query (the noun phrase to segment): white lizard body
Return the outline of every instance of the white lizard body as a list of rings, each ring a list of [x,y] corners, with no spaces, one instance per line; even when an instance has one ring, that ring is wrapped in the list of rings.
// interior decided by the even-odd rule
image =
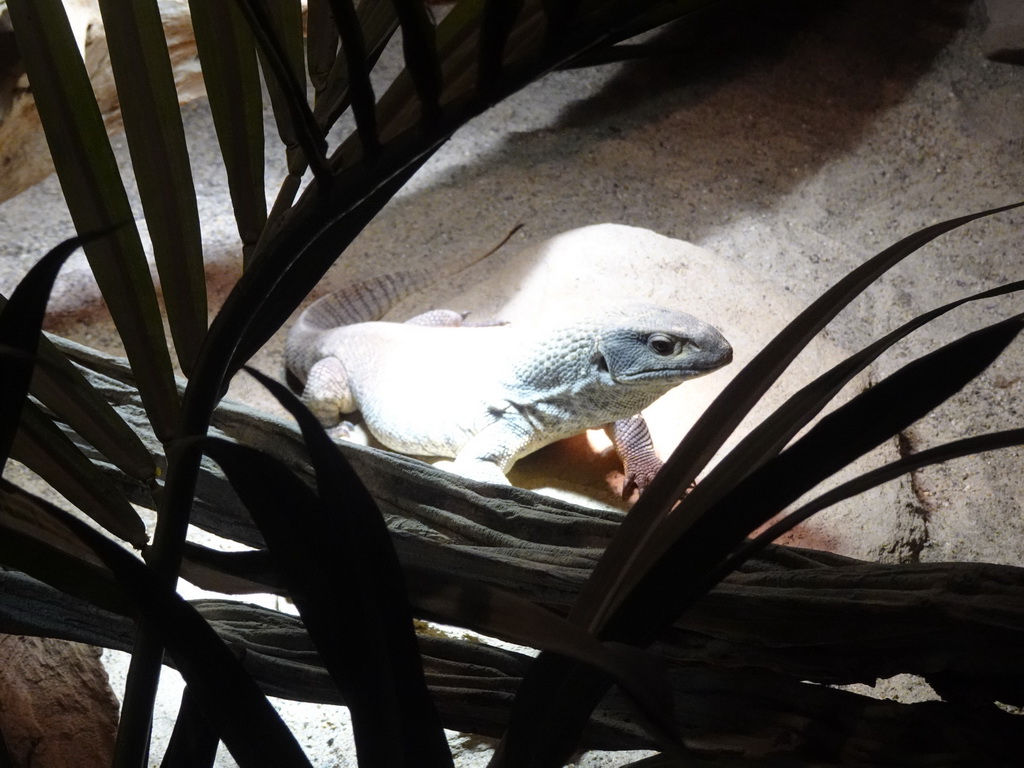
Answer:
[[[567,324],[528,326],[464,326],[458,313],[435,311],[403,323],[370,321],[331,327],[368,310],[353,306],[352,290],[323,298],[308,309],[291,330],[286,346],[287,369],[304,386],[303,399],[326,427],[337,426],[343,414],[360,411],[369,430],[383,445],[403,453],[454,458],[455,471],[480,479],[508,482],[503,476],[517,459],[547,444],[592,428],[606,427],[626,465],[627,489],[645,487],[660,466],[639,411],[679,383],[719,368],[731,360],[731,346],[714,327],[681,312],[644,305],[611,310]],[[389,301],[371,297],[372,313]],[[371,280],[361,290],[375,290]]]

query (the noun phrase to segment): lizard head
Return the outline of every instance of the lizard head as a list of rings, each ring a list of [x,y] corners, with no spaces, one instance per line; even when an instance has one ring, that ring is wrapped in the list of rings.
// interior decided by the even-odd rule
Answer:
[[[714,327],[688,314],[655,306],[631,306],[603,316],[603,327],[597,342],[594,361],[600,375],[608,377],[617,384],[649,385],[665,390],[685,380],[711,372],[732,361],[732,348],[722,334]]]

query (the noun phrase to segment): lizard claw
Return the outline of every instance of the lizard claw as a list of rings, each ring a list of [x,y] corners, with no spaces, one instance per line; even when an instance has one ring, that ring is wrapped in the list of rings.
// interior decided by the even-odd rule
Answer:
[[[336,425],[326,429],[329,436],[333,439],[338,440],[340,439],[349,441],[353,440],[356,430],[355,425],[349,421],[343,420]]]
[[[622,491],[622,499],[629,499],[636,490],[640,496],[644,492],[653,480],[655,473],[630,473],[626,475]],[[685,490],[684,496],[689,494],[697,485],[697,481],[692,481]]]
[[[627,470],[625,474],[625,479],[622,490],[622,499],[628,499],[633,495],[634,491],[638,492],[638,495],[643,493],[653,480],[661,465],[660,462],[658,466],[652,469],[647,468]]]

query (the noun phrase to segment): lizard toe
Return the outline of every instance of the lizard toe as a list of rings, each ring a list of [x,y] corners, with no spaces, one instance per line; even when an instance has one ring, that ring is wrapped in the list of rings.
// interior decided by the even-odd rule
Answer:
[[[331,427],[326,430],[331,438],[336,440],[340,439],[350,441],[354,440],[357,436],[357,428],[352,422],[343,420],[336,425]]]

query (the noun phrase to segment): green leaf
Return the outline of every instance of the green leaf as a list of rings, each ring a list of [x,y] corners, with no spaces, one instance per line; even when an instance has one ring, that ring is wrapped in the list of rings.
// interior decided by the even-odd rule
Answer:
[[[479,48],[479,59],[477,89],[485,98],[494,98],[502,79],[506,46],[510,34],[523,5],[522,0],[486,0],[482,15]]]
[[[309,0],[307,14],[307,64],[310,81],[314,89],[314,104],[318,103],[324,91],[330,82],[330,75],[337,57],[339,41],[339,31],[333,20],[330,0]]]
[[[266,224],[267,216],[264,158],[265,143],[262,110],[262,96],[253,34],[234,2],[209,2],[205,0],[190,0],[189,7],[208,98],[228,178],[228,184],[237,226],[243,245],[243,256],[247,262]]]
[[[140,549],[148,542],[145,525],[134,508],[109,478],[99,470],[37,406],[27,402],[21,413],[21,422],[11,450],[11,456],[24,464],[42,477],[50,486],[109,532]]]
[[[1017,281],[954,301],[922,314],[849,357],[805,386],[756,427],[725,456],[687,497],[678,514],[669,516],[660,524],[658,536],[649,539],[646,549],[633,558],[640,565],[653,563],[681,535],[742,479],[773,457],[830,402],[849,381],[895,344],[925,324],[967,303],[996,297],[1024,289],[1024,281]],[[624,592],[628,592],[632,582],[625,582]],[[639,576],[641,569],[635,568],[634,576]]]
[[[99,451],[103,456],[133,479],[148,483],[156,477],[157,470],[154,460],[142,440],[117,412],[90,384],[85,377],[45,335],[37,333],[38,344],[35,367],[32,371],[29,392]],[[1,348],[17,352],[20,359],[28,363],[32,359],[26,348],[0,342],[0,355],[4,354]],[[14,414],[16,409],[13,405],[1,406],[3,413]],[[0,295],[0,314],[7,305],[7,300]],[[13,431],[17,425],[17,419],[13,418],[6,425]],[[10,372],[16,371],[16,358],[12,358]],[[13,381],[5,378],[0,386]],[[21,313],[16,309],[11,317]],[[30,344],[32,336],[26,336]],[[67,243],[78,243],[77,239]]]
[[[529,601],[483,584],[468,583],[465,579],[432,570],[413,568],[406,571],[410,599],[418,615],[443,623],[462,627],[509,642],[553,653],[596,668],[609,675],[638,706],[661,741],[672,744],[676,741],[672,696],[666,667],[658,656],[624,645],[602,643],[579,627]]]
[[[34,265],[15,290],[10,300],[0,307],[0,355],[4,361],[3,374],[0,378],[0,412],[4,417],[0,422],[0,470],[7,460],[30,384],[47,304],[53,284],[60,269],[66,260],[80,245],[80,239],[72,238],[61,243]]]
[[[656,535],[659,523],[686,491],[702,469],[768,389],[817,333],[857,296],[886,271],[936,237],[971,221],[1024,205],[1019,203],[952,219],[929,226],[899,241],[851,272],[816,300],[788,325],[738,373],[692,427],[643,496],[631,509],[618,533],[604,553],[572,611],[573,619],[592,627],[599,627],[610,610],[622,597],[622,585],[636,581],[638,576],[633,570],[639,554],[645,552],[645,543]]]
[[[285,593],[285,589],[268,550],[262,549],[223,552],[186,541],[181,572],[182,578],[204,589],[225,594]]]
[[[138,514],[111,479],[105,475],[79,451],[77,445],[30,401],[22,412],[22,418],[10,452],[11,457],[24,464],[49,483],[56,492],[73,504],[115,536],[140,550],[146,541],[145,526]]]
[[[355,11],[355,24],[351,18],[352,3],[348,0],[328,0],[339,32],[345,36],[342,40],[342,56],[336,57],[327,85],[315,106],[314,113],[325,135],[351,103],[357,123],[357,131],[361,140],[372,142],[364,146],[370,147],[377,143],[376,121],[373,116],[375,99],[369,77],[369,73],[398,27],[397,16],[390,0],[363,0]]]
[[[403,52],[406,66],[406,71],[414,84],[419,102],[423,123],[426,130],[436,124],[440,117],[441,70],[436,47],[436,30],[426,5],[418,0],[395,0],[394,6],[397,13],[402,33]]]
[[[303,166],[308,163],[323,192],[331,187],[331,175],[327,165],[326,144],[306,99],[304,71],[302,64],[301,33],[302,24],[301,9],[297,4],[278,2],[270,5],[271,11],[259,0],[236,0],[257,42],[281,137],[289,151],[289,170],[292,175],[301,175]],[[302,152],[301,156],[296,152],[300,147]]]
[[[412,618],[405,598],[396,604],[386,583],[379,586],[364,569],[358,552],[367,544],[354,530],[346,530],[347,536],[339,536],[325,516],[316,497],[282,463],[249,447],[212,439],[205,443],[207,454],[219,464],[258,525],[289,588],[289,592],[329,672],[343,694],[351,712],[355,742],[360,762],[372,765],[452,765],[436,711],[427,721],[409,717],[402,700],[413,698],[431,706],[423,675],[405,675],[409,665],[394,657],[395,631],[413,636]],[[341,508],[333,512],[345,529],[353,505],[348,499],[337,499]],[[394,623],[387,614],[404,613],[405,621]],[[420,665],[417,651],[415,665]]]
[[[53,482],[54,486],[120,535],[140,545],[145,541],[145,528],[137,514],[112,485],[26,397],[38,345],[42,337],[41,327],[49,294],[60,267],[81,242],[80,238],[72,238],[53,249],[32,268],[0,311],[0,350],[6,350],[5,375],[0,376],[0,407],[6,416],[0,425],[0,455],[5,461],[12,452]],[[33,503],[28,494],[4,482],[1,492],[4,522],[34,534],[46,529],[40,518],[51,505]],[[104,237],[106,232],[92,237]]]
[[[379,154],[380,144],[377,128],[375,95],[370,76],[375,56],[380,54],[380,48],[370,55],[358,12],[348,0],[329,0],[335,23],[342,45],[343,60],[338,62],[345,64],[344,83],[347,87],[346,94],[351,102],[358,137],[362,143],[362,158],[374,158]],[[381,25],[380,30],[389,36],[395,27],[395,22]]]
[[[334,158],[335,164],[343,167],[359,161],[374,160],[379,155],[380,143],[377,130],[375,98],[370,76],[373,66],[397,26],[396,16],[388,0],[365,0],[356,10],[350,0],[323,0],[311,4],[308,21],[311,77],[315,66],[323,68],[328,60],[332,61],[330,71],[324,83],[317,87],[315,106],[312,113],[321,135],[325,136],[348,107],[352,106],[360,146],[358,151],[340,152]],[[300,187],[305,165],[297,162],[290,164],[289,175],[281,186],[267,225],[274,231],[287,214]],[[337,56],[338,41],[342,44],[342,56]],[[327,25],[327,29],[314,29],[315,25]],[[350,151],[353,142],[346,144]]]
[[[273,62],[269,60],[265,43],[259,41],[258,54],[278,127],[279,135],[287,150],[289,173],[301,176],[306,166],[306,159],[300,149],[300,141],[296,134],[290,101],[298,100],[310,124],[312,133],[323,152],[322,136],[306,103],[303,31],[304,22],[302,4],[297,0],[288,0],[273,2],[262,1],[260,7],[275,45]],[[282,67],[287,71],[287,80],[282,81]]]
[[[228,297],[211,328],[212,341],[208,353],[211,360],[223,361],[226,373],[234,373],[257,352],[280,327],[336,260],[339,250],[352,241],[413,174],[429,159],[430,153],[425,153],[412,163],[391,173],[380,172],[387,179],[370,190],[357,188],[348,190],[356,203],[333,218],[329,224],[318,230],[320,214],[306,211],[294,211],[289,227],[260,247],[251,269],[244,273]],[[379,177],[360,174],[361,181],[373,183]],[[344,195],[337,188],[331,198]],[[237,341],[239,327],[245,329]]]
[[[427,689],[402,572],[382,515],[354,472],[313,417],[284,386],[255,371],[250,371],[298,420],[309,448],[319,490],[315,496],[278,461],[246,447],[218,441],[207,441],[207,454],[221,465],[262,532],[322,658],[350,704],[359,759],[374,765],[452,765],[440,720]],[[282,505],[290,509],[289,516],[281,516]]]
[[[947,443],[915,453],[872,470],[832,489],[790,513],[783,519],[767,528],[753,539],[746,542],[717,569],[709,577],[709,581],[717,582],[733,571],[743,562],[755,555],[781,536],[820,511],[875,487],[927,466],[989,451],[1024,445],[1024,427],[980,435]]]
[[[30,393],[73,430],[98,450],[100,454],[130,477],[142,483],[153,483],[158,471],[153,457],[142,440],[110,404],[91,385],[85,377],[54,345],[50,340],[44,337],[40,341],[37,366],[30,386]]]
[[[270,765],[303,767],[311,765],[294,737],[237,658],[200,614],[149,568],[130,553],[74,517],[55,509],[54,516],[102,561],[136,611],[155,628],[201,708],[204,716],[242,768],[259,768]]]
[[[213,768],[219,743],[219,739],[208,723],[196,698],[190,688],[186,686],[182,694],[181,702],[169,743],[161,763],[161,768]]]
[[[611,636],[644,642],[658,627],[678,616],[686,606],[713,586],[704,576],[745,539],[745,535],[850,463],[914,423],[957,392],[989,366],[1024,327],[1023,314],[965,336],[909,364],[824,417],[801,438],[741,481],[684,535],[677,538],[629,594],[606,627]]]
[[[188,376],[207,326],[207,307],[204,262],[197,203],[174,79],[156,0],[100,0],[100,7],[129,150],[158,270],[167,318],[180,366]]]
[[[168,439],[178,412],[178,399],[153,282],[132,213],[80,53],[60,0],[13,0],[8,6],[51,154],[71,215],[79,232],[113,231],[111,236],[86,243],[85,252],[135,372],[138,387],[159,438]]]
[[[47,583],[65,593],[87,601],[96,606],[124,615],[131,614],[131,608],[109,572],[100,562],[97,557],[60,523],[59,516],[63,513],[56,506],[0,478],[0,563]]]

